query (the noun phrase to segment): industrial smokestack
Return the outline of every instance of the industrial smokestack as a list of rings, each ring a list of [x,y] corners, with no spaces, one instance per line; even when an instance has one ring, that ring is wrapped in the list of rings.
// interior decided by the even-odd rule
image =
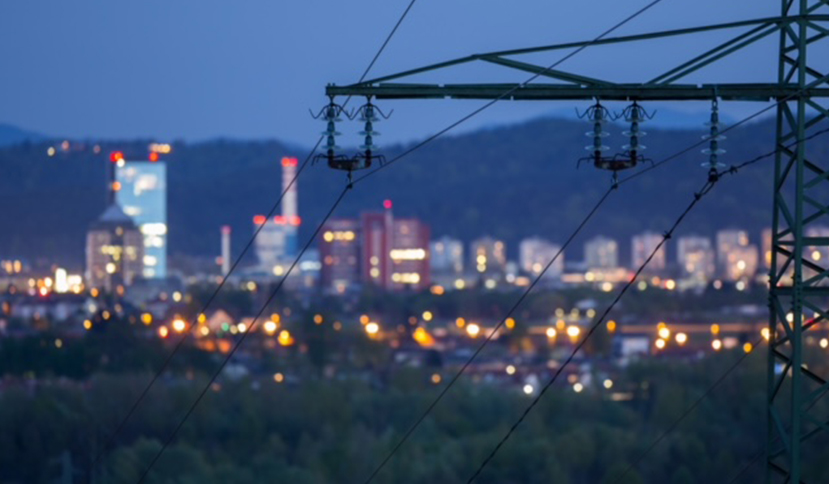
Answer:
[[[298,229],[301,223],[301,219],[298,214],[298,191],[297,182],[294,182],[296,176],[298,163],[297,158],[289,157],[283,157],[281,161],[282,167],[282,189],[285,194],[282,204],[282,217],[284,222],[285,238],[283,256],[292,257],[297,254],[298,248]]]
[[[285,195],[282,205],[282,214],[289,225],[299,225],[295,222],[298,220],[298,198],[297,183],[291,184],[296,175],[298,162],[297,158],[285,157],[282,160],[282,188]]]
[[[221,271],[223,276],[227,276],[229,274],[231,265],[231,227],[227,225],[221,227]]]

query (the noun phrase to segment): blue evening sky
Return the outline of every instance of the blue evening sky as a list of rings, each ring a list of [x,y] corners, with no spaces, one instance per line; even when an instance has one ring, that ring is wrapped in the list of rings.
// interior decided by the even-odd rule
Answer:
[[[344,85],[357,79],[410,0],[292,0],[28,0],[0,2],[0,58],[3,66],[0,78],[0,121],[56,136],[119,138],[145,137],[198,140],[219,136],[238,138],[278,138],[307,146],[315,141],[323,126],[307,113],[324,105],[323,88],[328,81]],[[642,0],[419,0],[372,72],[381,75],[474,53],[589,39],[649,2]],[[644,81],[726,38],[719,33],[672,41],[637,44],[627,48],[589,48],[558,68],[614,80]],[[666,0],[617,32],[628,34],[777,15],[780,0]],[[380,127],[385,142],[411,140],[433,133],[478,106],[482,101],[381,102],[383,109],[395,108],[395,116]],[[692,78],[688,81],[772,81],[776,72],[775,37]],[[518,121],[553,112],[568,111],[585,103],[500,103],[464,126],[460,131]],[[489,67],[453,69],[412,81],[460,82],[521,81],[529,75]],[[735,104],[724,108],[733,117],[743,116],[762,106]],[[703,117],[706,106],[698,103],[671,107]],[[526,59],[547,66],[564,54],[560,52]]]

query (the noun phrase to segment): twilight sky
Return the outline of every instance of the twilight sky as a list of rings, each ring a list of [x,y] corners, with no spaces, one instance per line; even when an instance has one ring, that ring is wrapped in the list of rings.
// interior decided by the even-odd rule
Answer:
[[[155,137],[163,141],[178,138],[198,140],[219,136],[238,138],[278,138],[303,145],[312,144],[324,126],[310,117],[308,109],[318,110],[326,101],[322,93],[326,82],[345,84],[356,81],[410,0],[140,0],[30,0],[0,2],[0,121],[55,136],[116,138]],[[419,0],[371,73],[378,76],[474,53],[590,39],[649,2],[645,0]],[[635,48],[590,48],[558,68],[620,81],[644,81],[726,38],[719,33],[677,40],[635,44]],[[780,0],[666,0],[613,34],[628,34],[771,16],[778,14]],[[395,115],[380,127],[382,142],[411,140],[433,133],[474,109],[481,101],[380,102],[382,109],[395,109]],[[776,71],[776,37],[687,80],[771,81]],[[461,131],[585,107],[583,103],[504,103],[498,104],[462,127]],[[462,82],[523,81],[529,75],[488,67],[452,69],[413,81]],[[743,116],[763,106],[738,104],[723,107],[733,117]],[[524,59],[548,66],[564,54],[558,52]],[[702,124],[707,106],[696,103],[671,108],[699,114]],[[356,140],[357,125],[342,129]]]

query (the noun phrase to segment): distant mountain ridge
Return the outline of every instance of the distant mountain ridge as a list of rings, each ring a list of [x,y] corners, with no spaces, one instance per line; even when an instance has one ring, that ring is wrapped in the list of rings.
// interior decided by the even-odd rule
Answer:
[[[25,142],[37,142],[46,139],[47,137],[41,134],[25,130],[13,125],[0,123],[0,147],[12,145]]]
[[[433,236],[450,235],[467,241],[489,234],[506,240],[511,258],[516,256],[518,242],[524,237],[539,236],[562,243],[610,184],[610,173],[583,164],[577,169],[575,161],[585,155],[584,122],[540,118],[525,123],[437,139],[354,186],[334,217],[357,216],[361,211],[380,209],[384,199],[392,199],[397,215],[418,217],[431,224]],[[22,144],[0,148],[0,203],[4,208],[0,213],[0,257],[15,256],[82,263],[84,235],[89,223],[105,210],[105,172],[109,151],[123,150],[129,159],[146,157],[147,140],[101,143],[103,152],[75,151],[46,156],[47,142]],[[236,249],[248,241],[253,231],[252,216],[267,213],[281,192],[281,156],[306,157],[306,153],[277,141],[216,141],[174,144],[172,153],[163,158],[168,164],[169,245],[171,254],[184,253],[210,257],[219,253],[219,227],[231,224]],[[662,232],[685,205],[706,177],[701,146],[621,186],[566,253],[567,260],[579,259],[584,238],[602,233],[619,239],[622,261],[629,259],[629,236],[646,229]],[[719,228],[735,225],[750,230],[755,244],[761,229],[770,225],[773,160],[769,159],[724,180],[686,220],[677,235],[693,232],[711,236]],[[303,221],[300,237],[308,237],[346,183],[346,175],[321,164],[306,167],[299,181],[299,208]],[[763,122],[731,131],[722,146],[729,152],[720,158],[726,163],[737,163],[773,149],[773,123]],[[646,155],[658,161],[700,141],[705,127],[693,130],[649,129]],[[813,156],[829,157],[829,135],[809,143]],[[617,149],[626,142],[621,126],[613,126],[607,143]],[[390,159],[413,144],[388,146],[382,151]]]

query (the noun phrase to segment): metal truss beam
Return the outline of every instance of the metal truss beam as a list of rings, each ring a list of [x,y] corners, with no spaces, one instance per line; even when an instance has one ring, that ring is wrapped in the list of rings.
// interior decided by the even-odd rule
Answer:
[[[716,96],[725,101],[766,101],[796,97],[802,94],[814,98],[829,98],[829,86],[801,90],[798,85],[762,84],[672,85],[611,84],[584,86],[565,84],[453,84],[441,85],[419,84],[379,84],[381,85],[328,86],[325,93],[330,96],[369,96],[379,99],[495,99],[536,101],[541,100],[588,100],[596,98],[604,100],[677,101],[709,101]],[[508,96],[504,97],[504,92],[510,92]]]
[[[507,65],[506,57],[578,48],[629,43],[717,31],[738,29],[752,27],[749,31],[741,34],[682,66],[682,68],[693,68],[696,63],[708,64],[761,39],[773,32],[788,28],[790,24],[804,19],[813,24],[818,33],[812,41],[817,41],[829,34],[820,24],[829,22],[829,15],[818,15],[813,13],[807,16],[786,16],[763,18],[743,21],[625,36],[588,41],[582,41],[529,48],[498,51],[467,56],[377,78],[349,86],[350,88],[365,87],[435,71],[478,61],[501,63],[506,66],[526,70],[525,66],[530,66],[533,73],[544,67],[525,64],[521,67]],[[674,72],[669,71],[649,83],[655,83],[661,81]],[[579,83],[578,79],[568,79]]]

